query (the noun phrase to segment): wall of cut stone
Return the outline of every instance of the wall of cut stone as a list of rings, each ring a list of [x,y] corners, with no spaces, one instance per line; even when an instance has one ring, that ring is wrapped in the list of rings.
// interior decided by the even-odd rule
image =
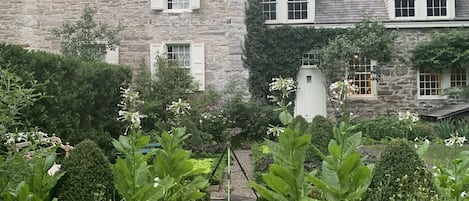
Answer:
[[[0,8],[0,41],[17,44],[26,47],[54,52],[59,52],[59,40],[51,33],[52,29],[60,27],[65,21],[73,22],[79,19],[84,7],[88,6],[97,10],[95,20],[105,22],[111,26],[116,26],[120,23],[124,29],[118,34],[121,40],[120,51],[120,63],[135,66],[145,65],[149,70],[149,60],[150,44],[177,41],[204,43],[205,49],[206,84],[211,85],[218,89],[222,89],[231,81],[238,80],[245,84],[249,72],[242,66],[242,46],[246,28],[244,24],[244,1],[238,0],[201,0],[199,9],[189,13],[170,13],[150,9],[150,0],[144,0],[14,0],[2,0]]]
[[[417,71],[412,68],[410,60],[412,50],[421,42],[430,40],[433,33],[448,31],[444,29],[398,29],[398,37],[395,43],[393,59],[388,63],[379,63],[379,74],[381,79],[378,82],[377,92],[379,97],[375,100],[369,100],[359,99],[351,100],[349,106],[350,111],[355,114],[370,116],[385,114],[395,114],[401,111],[407,111],[420,112],[435,108],[440,107],[446,104],[453,104],[459,102],[458,100],[445,99],[431,100],[419,99],[417,95]],[[333,111],[332,105],[329,105],[329,111]]]

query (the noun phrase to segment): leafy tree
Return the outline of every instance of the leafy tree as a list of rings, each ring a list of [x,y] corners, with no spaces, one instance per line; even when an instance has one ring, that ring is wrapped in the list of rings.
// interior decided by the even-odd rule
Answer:
[[[424,69],[437,72],[450,68],[461,68],[469,62],[469,33],[467,30],[459,29],[453,29],[446,33],[438,33],[433,35],[430,41],[419,43],[416,47],[412,52],[411,60],[414,68],[420,69]]]
[[[382,23],[375,21],[369,17],[364,17],[362,21],[356,24],[353,28],[346,29],[344,33],[331,40],[328,45],[323,48],[323,60],[320,67],[329,79],[333,79],[345,75],[349,74],[350,69],[346,69],[350,61],[354,56],[365,57],[375,60],[382,61],[389,61],[393,49],[394,41],[397,36],[394,32],[386,28]]]
[[[96,143],[90,140],[84,140],[77,145],[70,153],[69,157],[63,160],[61,168],[61,171],[66,172],[59,182],[55,189],[56,195],[60,200],[86,201],[93,200],[108,200],[112,198],[114,187],[112,181],[113,176],[111,170],[111,166],[107,159],[104,155],[102,150],[98,147]]]
[[[69,22],[64,23],[60,29],[54,29],[53,34],[61,39],[61,51],[64,55],[77,57],[85,61],[100,61],[108,50],[113,50],[119,45],[119,41],[117,35],[123,28],[119,25],[116,29],[111,29],[106,23],[102,23],[99,25],[93,20],[96,11],[88,7],[86,7],[83,12],[79,21],[78,21],[73,24]]]

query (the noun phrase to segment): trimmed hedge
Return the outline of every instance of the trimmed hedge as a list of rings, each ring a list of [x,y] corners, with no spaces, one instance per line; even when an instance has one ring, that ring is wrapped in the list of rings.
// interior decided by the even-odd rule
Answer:
[[[70,153],[70,157],[63,160],[61,170],[66,172],[64,176],[59,181],[55,189],[55,197],[63,201],[80,201],[103,200],[108,200],[112,199],[114,190],[113,181],[113,177],[110,164],[97,144],[90,140],[84,140],[75,147]]]
[[[0,66],[7,68],[22,78],[27,83],[37,81],[40,85],[36,91],[43,93],[45,97],[36,102],[33,106],[24,111],[21,122],[25,122],[24,128],[37,127],[41,130],[48,133],[55,133],[65,141],[74,144],[78,143],[85,138],[97,139],[102,137],[95,133],[108,133],[115,137],[122,133],[125,126],[117,121],[118,113],[117,105],[121,100],[119,88],[122,84],[131,79],[131,71],[129,67],[98,62],[82,62],[76,59],[40,51],[29,51],[15,45],[0,43]],[[89,136],[81,136],[86,132]]]
[[[367,197],[363,200],[368,200],[372,201],[381,200],[439,200],[439,194],[432,175],[428,170],[423,161],[418,156],[414,149],[405,142],[403,141],[396,141],[398,142],[393,142],[387,146],[382,154],[380,159],[376,165],[373,178],[368,190]]]

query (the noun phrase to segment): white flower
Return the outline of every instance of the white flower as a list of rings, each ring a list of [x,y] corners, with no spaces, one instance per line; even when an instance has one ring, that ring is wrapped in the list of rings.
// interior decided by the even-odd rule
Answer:
[[[179,98],[177,102],[174,102],[173,100],[172,104],[167,107],[167,110],[172,112],[177,115],[188,114],[189,114],[188,110],[192,109],[191,108],[190,104],[185,100],[183,102],[183,100]]]
[[[153,186],[156,188],[158,187],[160,179],[157,177],[154,178],[154,182],[155,182]]]
[[[267,135],[271,135],[276,137],[280,135],[280,133],[283,133],[285,129],[285,128],[277,126],[274,126],[270,124],[269,125],[267,129]]]
[[[465,136],[459,137],[457,132],[456,135],[451,135],[451,137],[447,139],[444,140],[446,146],[451,146],[456,143],[457,144],[459,144],[459,146],[463,146],[465,141],[467,141],[466,137]]]
[[[294,92],[296,88],[295,81],[291,78],[285,78],[280,77],[276,78],[272,78],[272,82],[269,85],[269,90],[272,91],[279,91],[284,92],[283,96],[288,97],[290,93]]]
[[[467,194],[464,190],[463,192],[461,192],[460,196],[463,198],[467,196]]]

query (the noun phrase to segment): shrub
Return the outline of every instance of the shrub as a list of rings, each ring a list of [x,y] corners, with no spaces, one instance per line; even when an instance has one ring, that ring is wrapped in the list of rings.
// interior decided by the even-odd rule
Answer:
[[[61,167],[61,171],[65,171],[66,173],[61,179],[57,185],[55,191],[59,200],[70,201],[77,201],[84,200],[82,201],[97,200],[108,200],[112,198],[112,194],[114,190],[113,183],[113,177],[110,164],[97,144],[90,140],[84,140],[77,145],[70,153],[70,157],[64,160]]]
[[[117,120],[117,105],[120,100],[119,87],[127,80],[131,79],[131,69],[125,66],[114,65],[98,62],[82,62],[76,59],[39,51],[28,51],[18,46],[0,43],[0,65],[20,77],[24,83],[37,82],[36,92],[46,95],[27,110],[22,111],[22,118],[18,120],[24,123],[24,127],[37,127],[48,133],[55,133],[65,141],[76,145],[82,137],[82,133],[102,131],[117,135],[123,132],[124,128]]]
[[[300,115],[294,118],[290,126],[294,129],[300,129],[300,133],[306,133],[309,126],[309,123]]]
[[[323,116],[317,115],[313,119],[307,133],[312,133],[312,142],[311,140],[312,145],[319,149],[323,153],[328,153],[328,146],[331,139],[333,139],[333,127],[332,123]],[[320,167],[322,161],[321,157],[316,153],[318,152],[311,147],[307,151],[307,155],[306,162],[313,166],[307,169],[312,169],[312,167]]]
[[[412,130],[407,123],[407,125],[401,121],[397,117],[389,116],[380,116],[378,117],[362,119],[355,122],[355,123],[359,124],[357,130],[363,132],[364,136],[378,141],[385,138],[403,138],[407,137],[410,141],[417,137],[422,138],[426,137],[429,138],[434,138],[433,129],[427,122],[422,121],[418,121],[412,124]]]
[[[438,200],[439,196],[434,181],[432,174],[428,171],[422,160],[418,156],[414,149],[404,142],[402,141],[395,141],[388,145],[382,153],[374,171],[372,182],[369,187],[366,200],[374,201],[379,200]]]

